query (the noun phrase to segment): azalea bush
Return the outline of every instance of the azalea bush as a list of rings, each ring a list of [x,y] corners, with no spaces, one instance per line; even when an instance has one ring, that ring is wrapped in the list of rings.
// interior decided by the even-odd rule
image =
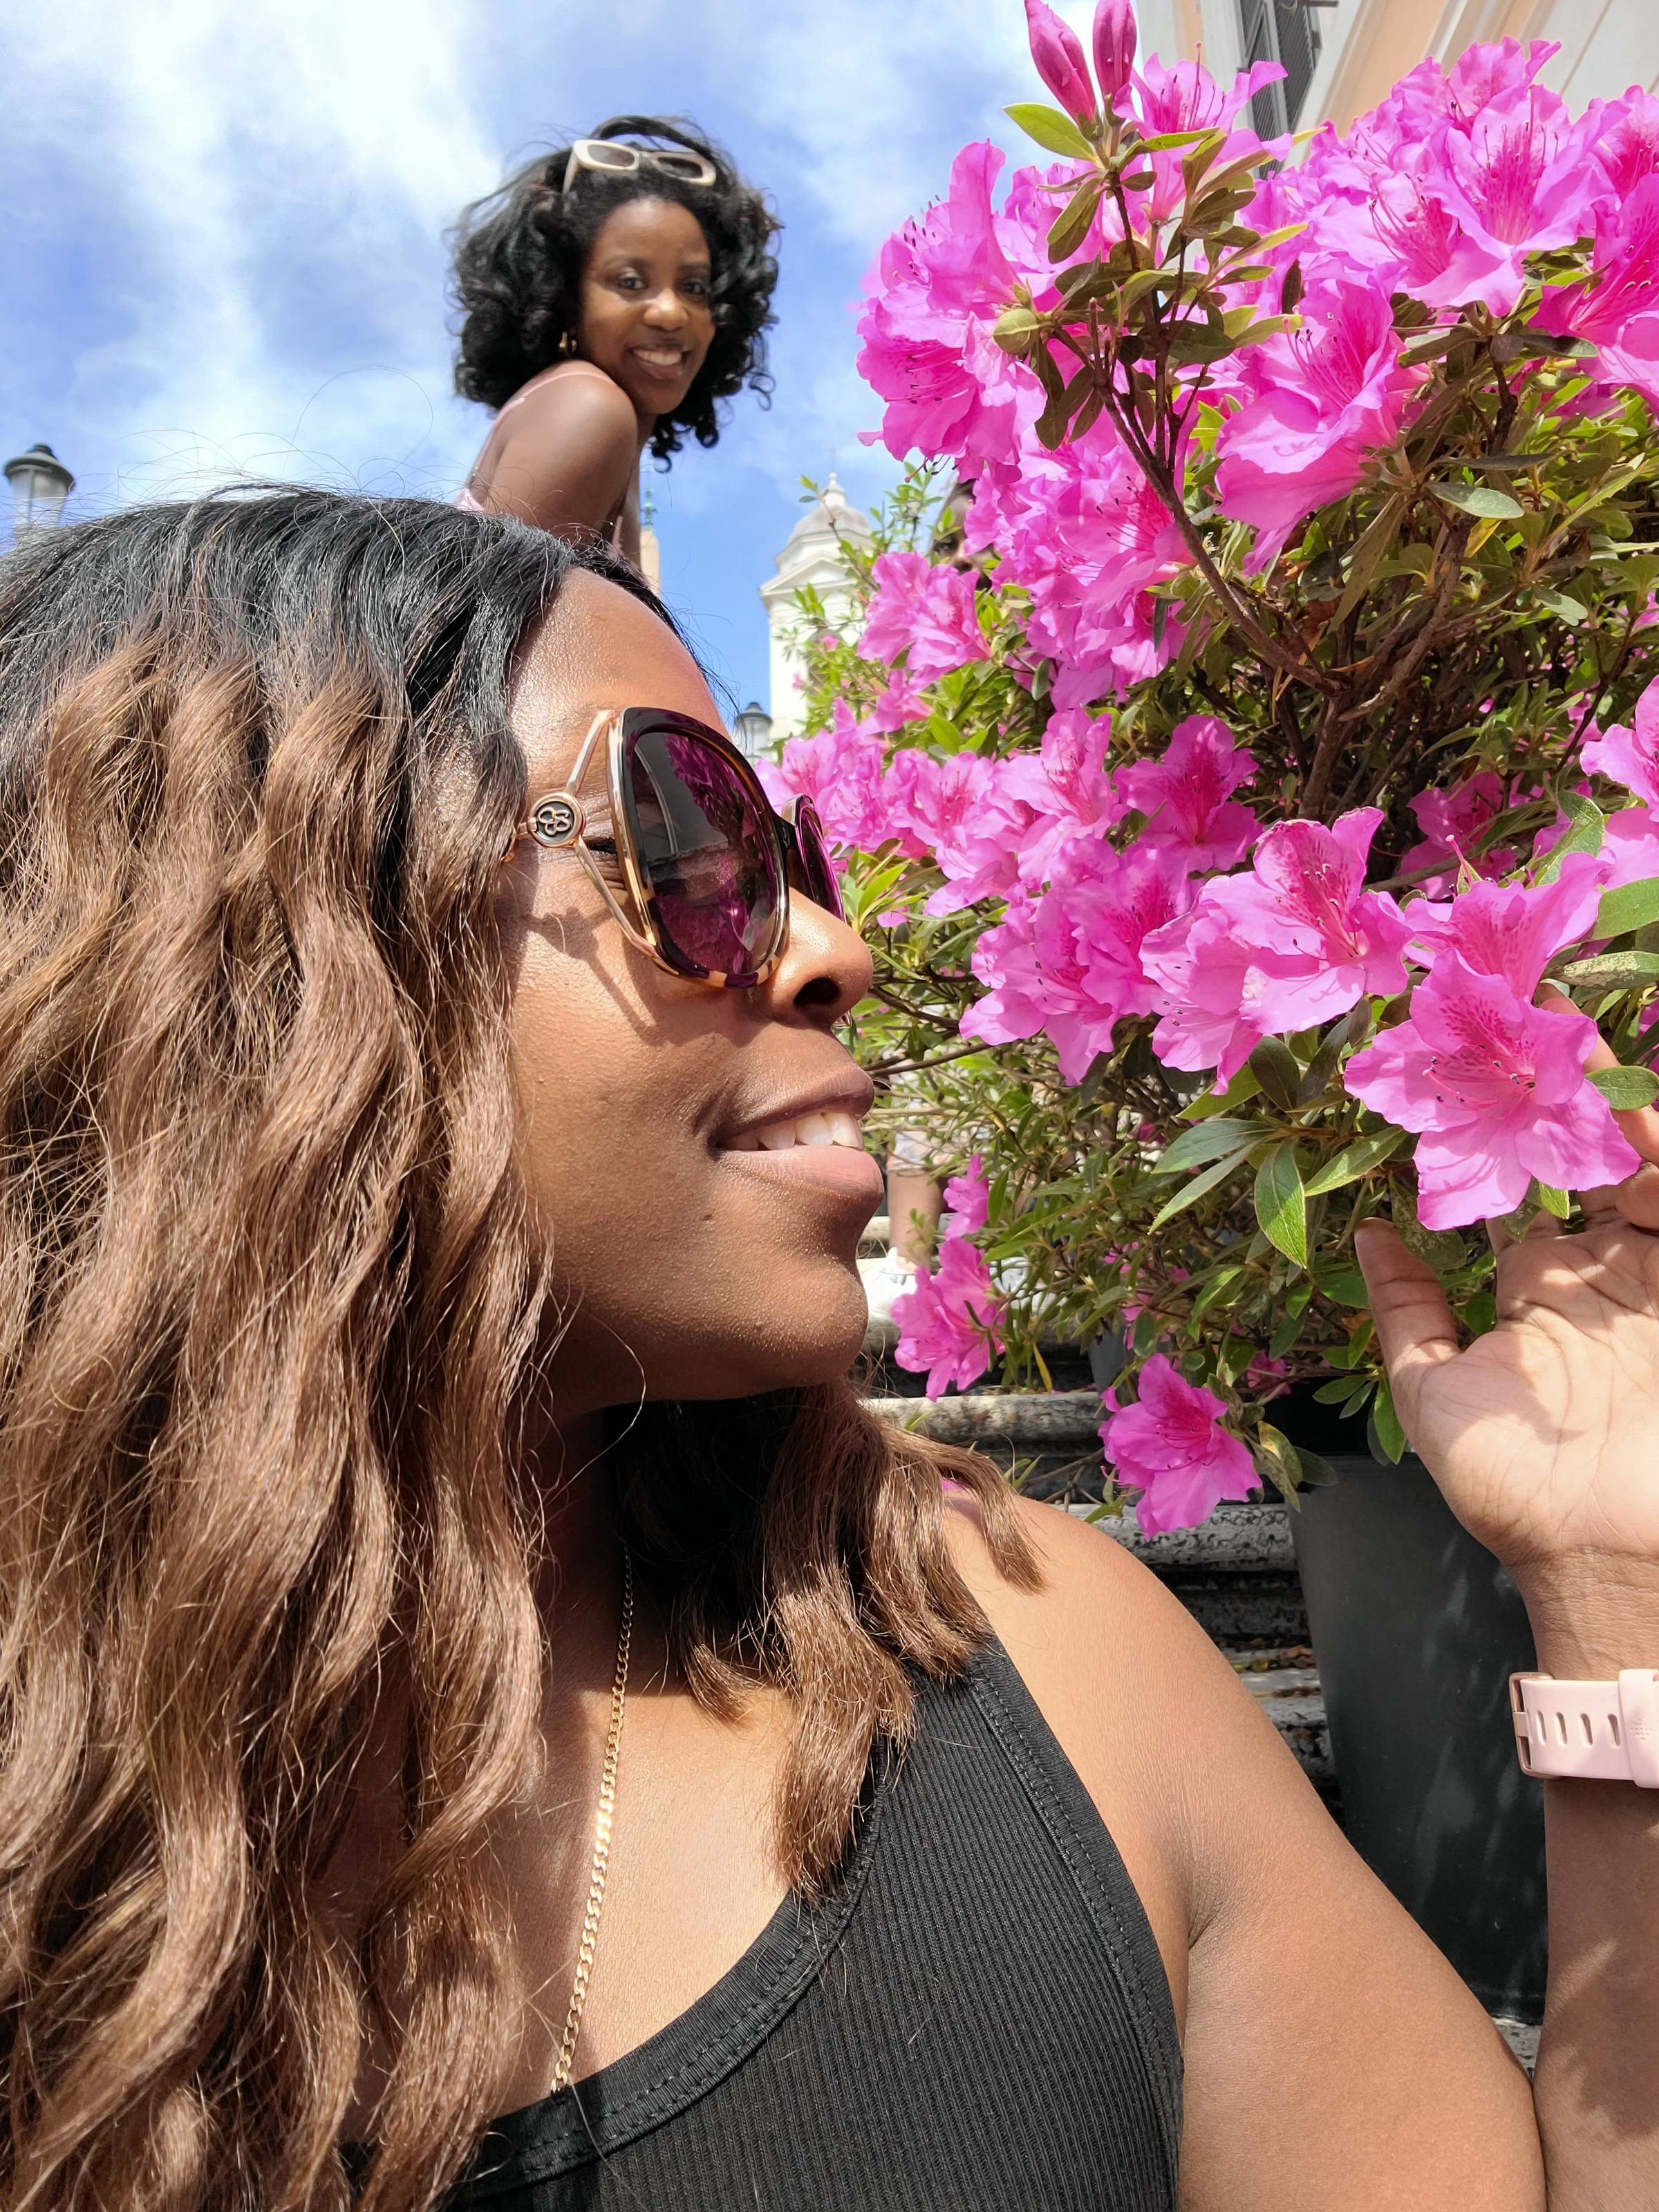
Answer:
[[[1043,1344],[1121,1339],[1128,1362],[1109,1398],[1105,1452],[1149,1528],[1184,1523],[1267,1481],[1291,1494],[1322,1466],[1279,1425],[1296,1385],[1369,1420],[1376,1449],[1401,1452],[1352,1254],[1356,1225],[1382,1212],[1441,1275],[1470,1332],[1492,1322],[1491,1219],[1513,1231],[1637,1165],[1618,1116],[1652,1100],[1659,951],[1659,102],[1638,92],[1576,117],[1537,80],[1552,47],[1486,46],[1415,70],[1346,134],[1263,141],[1249,109],[1275,64],[1221,85],[1194,63],[1139,66],[1127,0],[1101,0],[1091,56],[1040,0],[1026,0],[1034,59],[1054,101],[1008,110],[1048,159],[1012,170],[993,144],[964,149],[943,198],[881,248],[860,322],[863,374],[885,407],[879,436],[914,471],[855,569],[865,613],[836,631],[810,605],[809,733],[784,748],[774,787],[812,793],[848,859],[848,895],[878,948],[876,994],[858,1026],[893,1126],[918,1127],[957,1176],[937,1262],[899,1304],[900,1357],[939,1387],[1044,1376]]]

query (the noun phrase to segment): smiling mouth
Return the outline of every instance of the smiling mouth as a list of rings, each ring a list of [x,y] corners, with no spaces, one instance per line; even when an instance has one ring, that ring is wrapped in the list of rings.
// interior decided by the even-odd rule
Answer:
[[[635,359],[655,374],[665,375],[678,375],[683,373],[688,358],[685,349],[653,348],[635,348],[631,349]]]
[[[884,1188],[880,1165],[865,1148],[858,1121],[854,1115],[842,1109],[826,1109],[755,1126],[737,1134],[720,1150],[722,1157],[744,1172],[799,1191],[815,1189],[856,1206],[866,1219],[879,1203]]]

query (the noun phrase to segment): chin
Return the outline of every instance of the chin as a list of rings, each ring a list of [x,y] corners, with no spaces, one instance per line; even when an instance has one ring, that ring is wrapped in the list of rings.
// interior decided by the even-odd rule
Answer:
[[[744,1316],[744,1324],[722,1342],[703,1346],[701,1356],[681,1364],[675,1387],[653,1395],[694,1400],[756,1396],[775,1390],[810,1387],[846,1376],[862,1351],[868,1322],[867,1302],[857,1273],[849,1272],[835,1294],[757,1299],[760,1312]]]

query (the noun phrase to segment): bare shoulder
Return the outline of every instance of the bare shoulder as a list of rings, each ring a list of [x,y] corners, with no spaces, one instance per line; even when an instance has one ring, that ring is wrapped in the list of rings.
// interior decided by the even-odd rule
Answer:
[[[485,505],[563,536],[605,532],[620,511],[638,468],[638,420],[626,395],[607,377],[596,374],[549,378],[503,413],[472,488]]]
[[[1281,2212],[1285,2204],[1459,2204],[1463,2212],[1529,2212],[1542,2201],[1528,2087],[1468,1990],[1347,1845],[1267,1718],[1204,1633],[1141,1563],[1109,1535],[1051,1507],[1016,1501],[1016,1513],[1042,1564],[1044,1587],[1031,1594],[1012,1587],[996,1571],[971,1504],[954,1498],[945,1517],[953,1557],[1117,1844],[1158,1939],[1182,2028],[1186,2064],[1182,2212]],[[1296,2099],[1263,2100],[1257,2056],[1267,2050],[1299,2087]]]
[[[521,393],[499,421],[502,444],[506,447],[526,439],[544,440],[550,434],[578,429],[582,435],[622,445],[632,455],[637,447],[637,420],[632,402],[612,379],[597,371],[580,374],[554,374]]]

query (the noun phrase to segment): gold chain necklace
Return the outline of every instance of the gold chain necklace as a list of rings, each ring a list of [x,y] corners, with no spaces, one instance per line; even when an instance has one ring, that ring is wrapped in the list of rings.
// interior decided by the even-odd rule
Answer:
[[[631,1553],[623,1547],[623,1607],[612,1691],[611,1711],[604,1758],[587,1902],[580,1937],[574,1985],[551,2087],[553,2094],[568,2086],[588,1993],[606,1884],[622,1731],[624,1715],[634,1616],[634,1586]]]

